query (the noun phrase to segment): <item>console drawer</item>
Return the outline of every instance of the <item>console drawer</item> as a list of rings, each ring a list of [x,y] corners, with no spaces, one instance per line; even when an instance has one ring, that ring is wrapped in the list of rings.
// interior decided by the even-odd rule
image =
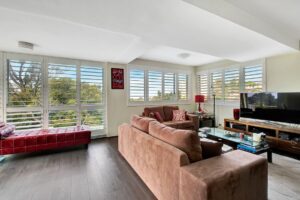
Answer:
[[[279,140],[278,143],[278,148],[294,153],[300,154],[300,143],[298,142],[293,141],[289,141]]]

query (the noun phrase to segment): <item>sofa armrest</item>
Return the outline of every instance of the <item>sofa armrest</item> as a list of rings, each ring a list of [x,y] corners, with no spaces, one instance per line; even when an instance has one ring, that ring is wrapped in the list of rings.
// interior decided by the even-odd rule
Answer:
[[[267,200],[267,185],[268,173],[267,175],[268,165],[266,159],[260,156],[237,150],[219,156],[197,162],[187,166],[181,167],[180,174],[180,178],[179,199],[190,200],[202,199],[203,200],[221,200],[225,199],[238,200],[242,199],[245,200]]]
[[[187,117],[189,121],[190,120],[193,121],[194,125],[194,129],[197,133],[199,129],[199,116],[194,114],[187,113]]]

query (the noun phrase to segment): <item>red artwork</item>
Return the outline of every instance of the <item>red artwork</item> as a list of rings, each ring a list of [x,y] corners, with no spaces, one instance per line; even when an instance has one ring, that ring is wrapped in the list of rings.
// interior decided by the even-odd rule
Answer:
[[[111,71],[111,81],[112,89],[124,89],[124,69],[116,68],[112,68]]]

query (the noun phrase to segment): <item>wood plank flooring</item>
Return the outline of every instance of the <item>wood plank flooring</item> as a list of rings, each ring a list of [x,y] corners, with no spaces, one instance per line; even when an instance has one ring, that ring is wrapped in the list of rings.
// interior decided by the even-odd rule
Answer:
[[[4,162],[0,164],[0,200],[97,200],[145,200],[156,199],[151,192],[131,168],[128,164],[120,155],[117,150],[117,138],[106,138],[95,140],[91,143],[88,150],[81,147],[67,150],[9,156]],[[274,154],[273,157],[273,164],[269,164],[269,199],[274,200],[281,200],[300,199],[300,161]]]

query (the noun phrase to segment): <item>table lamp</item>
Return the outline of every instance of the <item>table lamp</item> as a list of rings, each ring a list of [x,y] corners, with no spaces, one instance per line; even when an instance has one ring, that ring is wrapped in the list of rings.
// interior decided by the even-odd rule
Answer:
[[[205,96],[203,95],[195,95],[195,102],[198,103],[198,110],[199,112],[203,112],[202,108],[201,107],[201,103],[203,103],[205,99]]]

